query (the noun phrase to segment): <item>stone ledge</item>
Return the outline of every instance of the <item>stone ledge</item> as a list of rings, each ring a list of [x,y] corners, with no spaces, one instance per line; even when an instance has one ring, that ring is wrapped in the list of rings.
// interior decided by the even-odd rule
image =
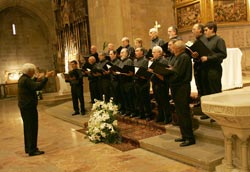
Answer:
[[[140,147],[147,150],[166,157],[185,163],[202,169],[209,172],[214,171],[215,167],[220,164],[224,156],[224,147],[220,145],[216,145],[207,143],[201,141],[197,141],[196,145],[192,145],[187,147],[179,147],[179,143],[174,141],[174,139],[178,137],[168,134],[165,134],[157,136],[141,140],[140,141]]]

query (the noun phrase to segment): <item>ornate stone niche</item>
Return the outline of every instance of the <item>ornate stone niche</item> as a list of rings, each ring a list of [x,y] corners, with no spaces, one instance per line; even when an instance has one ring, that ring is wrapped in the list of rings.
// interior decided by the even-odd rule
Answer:
[[[58,54],[57,63],[59,66],[59,72],[67,72],[68,68],[68,62],[74,60],[79,61],[84,55],[89,54],[90,41],[89,30],[88,16],[87,5],[87,0],[76,0],[72,1],[68,0],[52,0],[52,6],[54,11],[56,27],[57,39],[58,47]]]

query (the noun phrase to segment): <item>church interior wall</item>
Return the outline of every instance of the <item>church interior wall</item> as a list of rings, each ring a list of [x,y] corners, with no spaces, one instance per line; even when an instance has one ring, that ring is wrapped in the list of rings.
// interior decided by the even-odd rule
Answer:
[[[110,42],[114,43],[117,48],[121,45],[121,39],[126,36],[129,37],[131,46],[135,46],[133,40],[138,37],[142,38],[143,42],[143,46],[146,48],[150,48],[150,39],[148,33],[150,28],[154,27],[156,20],[161,26],[159,29],[159,35],[163,40],[168,40],[167,30],[170,25],[175,25],[174,15],[173,4],[172,0],[161,0],[157,1],[143,0],[132,1],[134,0],[115,0],[115,4],[113,0],[95,0],[91,1],[88,1],[90,27],[91,43],[97,46],[99,50],[103,50],[103,42]]]
[[[53,46],[55,43],[56,38],[55,35],[54,22],[52,17],[53,15],[51,8],[51,2],[48,0],[35,2],[26,0],[20,1],[12,1],[2,0],[0,3],[0,18],[1,22],[0,31],[0,62],[0,75],[1,83],[8,83],[13,84],[17,82],[16,80],[11,80],[7,77],[12,73],[16,74],[16,73],[20,72],[21,66],[26,62],[33,63],[39,67],[39,69],[49,70],[50,69],[54,69],[53,53]],[[45,90],[48,92],[54,92],[56,88],[55,87],[55,80],[51,79],[47,85]],[[16,85],[8,85],[7,90],[8,94],[16,94]],[[17,35],[13,35],[13,31],[12,24],[15,24],[16,34]]]
[[[169,26],[178,24],[177,16],[182,13],[177,14],[178,9],[184,9],[184,15],[186,6],[190,10],[192,6],[196,7],[197,3],[201,3],[200,10],[196,10],[201,13],[197,21],[205,23],[213,18],[212,8],[210,0],[203,1],[179,0],[160,0],[156,1],[146,0],[88,0],[88,14],[81,15],[85,10],[84,6],[79,7],[75,4],[83,4],[81,0],[70,1],[48,0],[15,0],[11,1],[7,0],[0,0],[0,17],[1,21],[0,32],[0,61],[0,77],[2,82],[6,70],[13,70],[20,67],[24,62],[29,62],[34,63],[43,69],[55,69],[55,66],[64,66],[64,55],[60,56],[59,49],[57,21],[55,18],[55,12],[66,12],[60,10],[63,4],[75,2],[74,8],[64,8],[74,17],[70,24],[76,28],[81,25],[82,17],[87,15],[89,19],[89,33],[85,34],[89,36],[92,45],[96,45],[99,51],[104,50],[106,44],[110,42],[114,43],[117,49],[121,44],[121,38],[125,36],[129,37],[131,46],[135,46],[133,40],[138,37],[142,38],[144,47],[148,49],[150,46],[150,39],[148,33],[149,29],[155,26],[156,20],[160,26],[159,31],[159,37],[168,42],[168,37],[167,30]],[[240,48],[243,54],[242,59],[242,71],[250,71],[250,37],[249,22],[250,18],[248,17],[248,22],[243,23],[225,24],[218,24],[218,35],[222,36],[225,40],[228,48]],[[185,41],[192,40],[191,26],[184,29],[180,29],[180,34]],[[73,40],[79,43],[77,55],[88,55],[78,53],[86,53],[91,46],[83,44],[84,40]],[[21,26],[17,26],[17,36],[11,35],[11,27],[12,21],[18,21]],[[51,91],[55,90],[53,80],[46,91]],[[64,42],[61,42],[61,50],[65,47]],[[59,7],[52,6],[60,2]],[[62,34],[65,28],[61,28]],[[81,34],[77,37],[83,38]],[[69,35],[68,39],[72,38]]]
[[[115,48],[121,46],[121,38],[125,36],[130,37],[130,43],[133,47],[133,40],[137,37],[143,38],[143,44],[145,48],[150,48],[150,40],[148,34],[148,30],[154,26],[156,20],[161,26],[159,29],[159,37],[168,42],[167,28],[172,25],[177,25],[176,20],[177,18],[175,8],[179,1],[175,2],[171,0],[163,1],[165,0],[154,2],[147,0],[140,0],[136,1],[128,0],[122,1],[116,0],[115,4],[113,0],[96,0],[88,2],[91,44],[97,45],[99,51],[102,51],[104,42],[111,42],[115,44]],[[233,23],[235,24],[218,24],[218,33],[226,42],[227,48],[240,48],[242,52],[242,70],[246,71],[250,70],[250,44],[249,23],[243,24]],[[197,21],[205,23],[213,18],[213,14],[211,14],[211,6],[210,1],[202,1],[201,7],[202,13]],[[191,30],[193,26],[191,26],[184,29],[180,29],[179,33],[185,41],[194,40]],[[187,4],[193,4],[193,2],[186,0]],[[184,4],[181,0],[180,3]],[[195,1],[196,4],[198,1]]]

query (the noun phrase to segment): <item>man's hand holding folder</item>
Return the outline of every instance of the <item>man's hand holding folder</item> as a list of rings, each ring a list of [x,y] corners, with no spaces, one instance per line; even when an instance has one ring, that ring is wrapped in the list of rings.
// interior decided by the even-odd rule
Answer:
[[[211,50],[200,40],[196,40],[194,43],[190,42],[190,41],[186,43],[186,47],[188,51],[189,50],[191,53],[192,57],[198,60],[198,61],[200,60],[202,56],[207,56],[212,54]]]

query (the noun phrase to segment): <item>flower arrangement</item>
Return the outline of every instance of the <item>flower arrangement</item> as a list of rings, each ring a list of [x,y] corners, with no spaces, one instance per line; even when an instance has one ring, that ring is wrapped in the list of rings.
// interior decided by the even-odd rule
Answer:
[[[104,101],[96,100],[92,107],[93,112],[90,116],[90,118],[88,122],[88,128],[87,135],[90,140],[91,141],[95,143],[103,142],[108,143],[117,143],[121,142],[121,138],[119,134],[119,131],[117,127],[117,121],[115,117],[115,116],[118,112],[118,106],[114,104],[112,99],[112,97],[108,103],[104,102],[105,99],[102,100]]]

